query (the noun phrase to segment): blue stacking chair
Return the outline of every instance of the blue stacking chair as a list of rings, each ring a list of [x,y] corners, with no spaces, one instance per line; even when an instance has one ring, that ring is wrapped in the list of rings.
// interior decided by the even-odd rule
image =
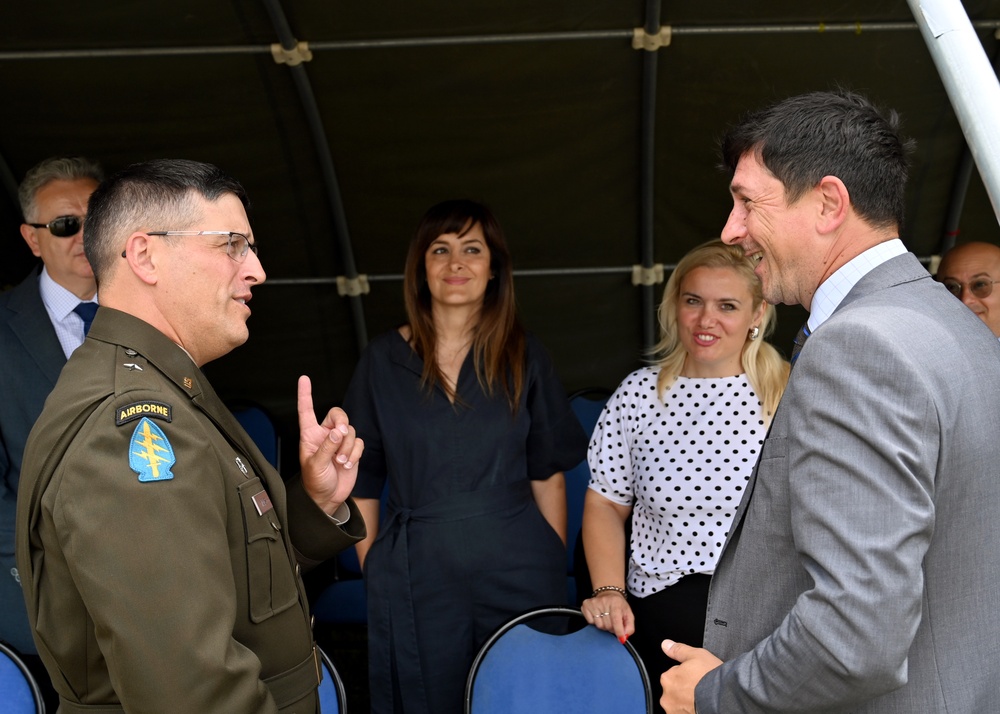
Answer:
[[[323,677],[318,690],[321,714],[346,714],[346,707],[345,688],[337,670],[324,651],[319,650],[321,661]]]
[[[577,552],[580,535],[585,495],[592,475],[586,457],[579,464],[565,472],[567,505],[567,573],[569,602],[579,604],[580,600],[576,585],[582,574],[578,572],[577,562],[582,562],[582,553]],[[578,391],[570,396],[570,404],[572,409],[588,436],[592,434],[602,410],[611,395],[611,391],[600,388],[592,388]]]
[[[318,622],[329,624],[367,624],[367,602],[365,586],[355,546],[338,553],[336,560],[336,572],[335,579],[327,585],[323,589],[311,604],[311,609]],[[383,489],[380,501],[380,524],[385,522],[388,493],[388,484]]]
[[[237,420],[248,434],[266,459],[280,472],[280,436],[272,418],[264,408],[252,402],[246,401],[238,401],[229,404],[230,409]]]
[[[41,693],[33,676],[19,657],[4,644],[0,642],[0,710],[6,714],[45,714],[45,709]]]
[[[651,714],[653,705],[648,674],[631,644],[621,644],[614,635],[587,624],[579,610],[567,608],[543,608],[517,616],[499,628],[480,649],[468,675],[465,697],[465,714],[535,714],[539,712],[573,712],[577,714]],[[551,634],[552,629],[567,629],[547,627],[542,631],[529,627],[529,622],[569,624],[582,627],[567,634]]]
[[[367,624],[367,603],[365,586],[355,548],[351,547],[338,554],[337,559],[336,579],[325,587],[312,605],[312,611],[318,622],[333,624]]]

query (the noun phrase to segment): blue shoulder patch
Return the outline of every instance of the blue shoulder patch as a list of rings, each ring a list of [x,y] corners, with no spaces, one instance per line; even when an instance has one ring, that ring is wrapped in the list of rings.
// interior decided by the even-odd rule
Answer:
[[[173,479],[174,475],[169,469],[176,461],[173,448],[163,431],[149,418],[143,417],[136,426],[130,442],[129,465],[132,470],[137,473],[139,482],[161,481]]]

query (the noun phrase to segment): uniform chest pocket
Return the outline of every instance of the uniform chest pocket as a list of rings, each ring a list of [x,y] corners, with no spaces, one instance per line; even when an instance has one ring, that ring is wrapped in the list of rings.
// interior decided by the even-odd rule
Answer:
[[[295,566],[291,561],[282,536],[280,524],[259,478],[253,478],[238,485],[246,538],[246,562],[249,615],[252,622],[259,623],[295,605],[298,600]]]

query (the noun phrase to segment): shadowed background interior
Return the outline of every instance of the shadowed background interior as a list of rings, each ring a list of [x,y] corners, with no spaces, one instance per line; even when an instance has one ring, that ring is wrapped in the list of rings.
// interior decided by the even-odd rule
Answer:
[[[159,156],[214,162],[246,185],[253,204],[251,220],[269,282],[254,290],[249,343],[205,368],[222,397],[255,399],[273,412],[285,436],[286,464],[296,463],[295,380],[300,373],[312,375],[318,411],[339,404],[364,340],[404,320],[400,278],[408,242],[424,209],[445,198],[468,197],[487,202],[504,225],[514,258],[520,315],[550,350],[567,391],[595,385],[611,388],[640,362],[662,283],[642,290],[632,284],[632,265],[673,264],[691,247],[719,234],[730,208],[726,176],[717,171],[717,138],[742,112],[792,94],[842,86],[902,112],[904,133],[917,140],[902,240],[919,256],[928,259],[941,251],[965,145],[955,116],[908,6],[901,0],[855,0],[815,4],[778,0],[766,4],[539,0],[481,3],[435,0],[420,3],[316,2],[265,0],[177,0],[168,4],[111,0],[98,4],[58,2],[4,3],[0,11],[0,86],[6,99],[0,118],[0,172],[5,190],[0,203],[0,285],[8,287],[22,280],[35,262],[17,232],[21,217],[13,190],[29,167],[53,154],[86,154],[112,170]],[[1000,241],[998,224],[975,169],[959,213],[960,240]],[[965,6],[990,59],[997,56],[1000,4],[967,0]],[[671,28],[670,43],[652,52],[633,48],[633,30],[649,22]],[[295,67],[274,62],[271,45],[284,40],[308,42],[312,58]],[[782,307],[775,342],[786,353],[805,311]],[[371,291],[353,300],[338,294],[336,277],[366,274]]]

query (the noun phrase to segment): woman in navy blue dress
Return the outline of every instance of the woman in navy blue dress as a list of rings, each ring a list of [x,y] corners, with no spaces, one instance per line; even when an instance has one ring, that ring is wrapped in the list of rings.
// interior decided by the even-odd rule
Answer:
[[[350,384],[344,405],[365,445],[354,496],[368,526],[368,538],[357,546],[366,579],[369,607],[369,669],[373,713],[459,714],[463,708],[465,678],[477,650],[496,627],[526,609],[565,603],[567,595],[565,548],[566,512],[564,472],[585,456],[587,438],[574,416],[546,352],[521,326],[515,314],[511,262],[499,223],[483,205],[469,201],[448,201],[435,206],[426,213],[409,248],[404,280],[408,324],[374,340],[364,352]],[[388,507],[380,523],[379,498],[388,483]]]

